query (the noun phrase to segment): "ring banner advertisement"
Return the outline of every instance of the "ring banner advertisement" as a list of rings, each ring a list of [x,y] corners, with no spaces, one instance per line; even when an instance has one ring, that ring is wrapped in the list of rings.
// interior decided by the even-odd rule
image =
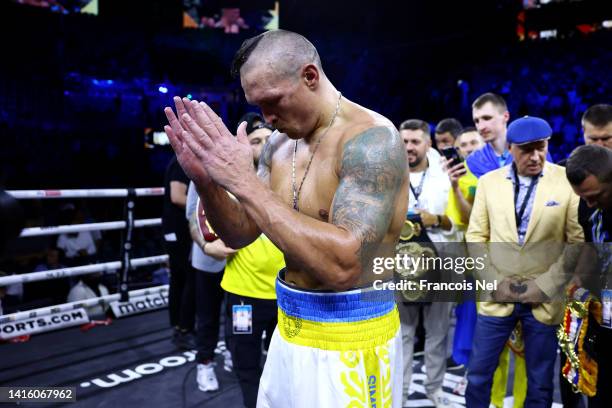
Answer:
[[[131,297],[128,302],[115,301],[110,303],[112,309],[115,316],[118,318],[135,314],[142,313],[149,311],[163,308],[168,306],[168,296],[167,292],[160,292],[158,293],[135,297]]]
[[[9,339],[15,337],[34,334],[84,324],[90,321],[88,313],[82,308],[72,310],[59,312],[33,318],[4,323],[0,325],[0,339]]]

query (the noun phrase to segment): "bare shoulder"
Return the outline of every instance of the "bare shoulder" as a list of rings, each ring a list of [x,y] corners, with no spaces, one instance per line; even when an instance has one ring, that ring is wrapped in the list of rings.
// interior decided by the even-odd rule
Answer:
[[[381,115],[357,105],[353,104],[340,142],[338,158],[338,174],[341,178],[349,175],[370,178],[374,181],[381,181],[381,176],[387,176],[391,179],[400,181],[405,177],[406,157],[403,143],[397,130],[390,121]]]
[[[398,163],[402,163],[405,156],[403,143],[397,130],[390,120],[379,114],[355,104],[351,104],[345,126],[341,136],[338,141],[338,172],[341,173],[341,168],[347,164],[346,159],[355,156],[360,157],[361,160],[371,161],[390,160]]]
[[[401,141],[399,134],[391,121],[385,117],[373,111],[351,102],[348,111],[345,128],[343,130],[342,135],[339,141],[341,148],[341,152],[346,145],[348,141],[365,136],[370,138],[374,137],[380,141],[399,145]]]
[[[345,118],[346,122],[339,150],[338,170],[339,184],[333,202],[331,216],[332,223],[353,232],[362,244],[380,242],[388,232],[396,210],[398,199],[406,182],[406,156],[403,144],[397,131],[390,121],[357,105]]]

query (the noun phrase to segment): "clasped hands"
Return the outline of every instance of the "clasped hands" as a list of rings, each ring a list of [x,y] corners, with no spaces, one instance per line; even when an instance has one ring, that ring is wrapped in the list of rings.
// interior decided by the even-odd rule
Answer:
[[[537,304],[548,301],[550,300],[535,283],[535,280],[528,280],[520,281],[514,278],[504,278],[498,285],[497,290],[492,293],[493,300],[497,302],[517,302],[529,304]]]
[[[176,115],[171,107],[166,107],[164,111],[169,123],[164,129],[168,136],[173,149],[181,166],[189,178],[202,188],[213,182],[232,192],[240,189],[241,183],[248,183],[251,176],[255,176],[253,165],[253,154],[246,133],[246,122],[242,122],[238,128],[236,137],[227,129],[222,120],[206,103],[184,98],[174,97]]]

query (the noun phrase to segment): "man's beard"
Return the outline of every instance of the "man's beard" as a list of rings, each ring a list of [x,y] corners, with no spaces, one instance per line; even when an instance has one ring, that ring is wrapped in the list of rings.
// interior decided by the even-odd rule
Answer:
[[[410,163],[409,161],[409,167],[412,168],[416,167],[423,161],[424,157],[416,157],[414,162]]]

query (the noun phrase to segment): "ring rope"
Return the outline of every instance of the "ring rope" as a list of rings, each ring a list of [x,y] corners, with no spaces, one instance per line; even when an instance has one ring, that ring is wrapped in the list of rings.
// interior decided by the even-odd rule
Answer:
[[[113,197],[127,197],[129,192],[132,189],[65,189],[61,190],[17,190],[5,191],[18,199],[46,199],[69,198],[81,198],[86,197],[90,198]],[[164,187],[152,187],[150,188],[138,188],[134,189],[136,196],[142,197],[147,196],[160,196],[164,194]]]
[[[4,324],[16,321],[38,317],[56,313],[68,311],[80,308],[86,308],[99,305],[105,305],[112,302],[120,300],[120,293],[116,293],[90,299],[62,304],[5,315],[0,316],[0,324]],[[129,292],[130,297],[137,297],[155,294],[169,291],[169,285],[162,285],[159,286],[136,290]]]
[[[108,222],[104,222],[84,224],[77,224],[54,226],[36,227],[24,228],[19,236],[22,237],[43,236],[77,232],[90,231],[117,230],[126,228],[126,221],[110,221]],[[152,218],[150,219],[142,219],[134,221],[134,227],[137,228],[154,226],[158,226],[162,224],[161,218]]]
[[[74,267],[63,268],[22,274],[9,275],[0,278],[0,286],[6,286],[18,283],[23,283],[63,278],[74,276],[85,275],[100,272],[114,271],[119,270],[122,266],[121,260],[108,262]],[[168,254],[155,256],[131,259],[131,266],[134,268],[167,262],[169,258]]]

